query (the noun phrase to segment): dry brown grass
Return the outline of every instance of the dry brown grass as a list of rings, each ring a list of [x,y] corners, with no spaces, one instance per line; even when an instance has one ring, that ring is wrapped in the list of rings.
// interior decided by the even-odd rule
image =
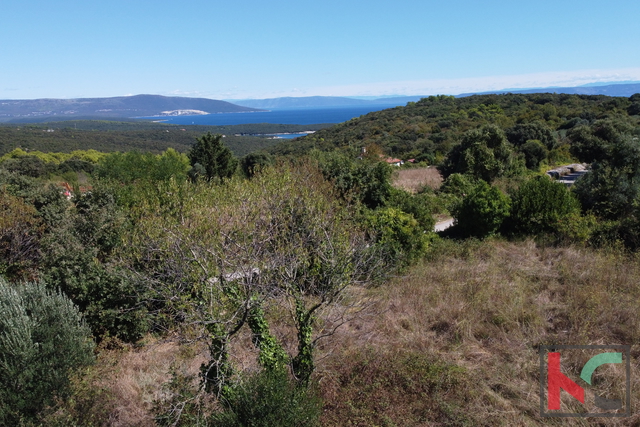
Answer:
[[[454,250],[413,269],[411,273],[371,292],[369,296],[377,301],[376,314],[353,322],[335,337],[331,355],[325,359],[320,375],[326,406],[323,425],[345,425],[345,420],[352,420],[352,425],[540,425],[550,421],[539,416],[539,346],[546,344],[636,344],[640,335],[640,319],[636,314],[640,309],[640,268],[636,260],[619,254],[571,248],[540,248],[530,241],[516,244],[497,241]],[[417,356],[436,366],[450,366],[441,370],[442,387],[435,387],[429,373],[406,362]],[[639,401],[638,366],[632,361],[632,400]],[[605,419],[606,424],[634,425],[640,418]],[[562,421],[573,425],[588,425],[594,420],[571,419]],[[564,358],[562,362],[572,369],[582,366],[579,361]],[[405,385],[407,378],[427,384],[423,388]],[[632,357],[637,357],[638,349],[633,347]]]
[[[418,168],[402,169],[394,173],[392,184],[395,187],[412,193],[416,193],[425,187],[436,189],[440,187],[443,179],[436,167],[432,166],[424,168]]]
[[[150,411],[154,401],[161,396],[163,384],[170,380],[170,367],[178,367],[186,373],[196,374],[204,358],[201,348],[197,349],[200,354],[196,354],[196,349],[178,345],[177,341],[157,341],[149,338],[149,342],[140,349],[129,349],[121,354],[110,377],[104,379],[104,385],[118,404],[114,407],[112,426],[122,427],[129,426],[154,426],[153,416]]]
[[[201,363],[205,360],[206,348],[201,345],[179,345],[176,339],[159,340],[149,336],[135,346],[118,343],[103,346],[98,356],[97,363],[72,381],[73,397],[62,404],[44,420],[46,425],[81,425],[126,427],[130,426],[149,427],[156,425],[153,412],[154,401],[162,397],[164,392],[163,385],[171,379],[171,369],[186,375],[197,375]]]

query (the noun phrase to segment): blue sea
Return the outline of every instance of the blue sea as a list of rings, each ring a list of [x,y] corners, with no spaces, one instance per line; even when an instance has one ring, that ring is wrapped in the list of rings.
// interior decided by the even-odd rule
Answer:
[[[372,112],[395,107],[398,104],[377,104],[358,106],[314,108],[284,109],[276,109],[264,112],[236,113],[222,113],[203,115],[187,116],[149,117],[143,119],[157,120],[167,123],[185,125],[213,125],[217,126],[260,123],[281,124],[295,124],[302,125],[326,123],[340,123]]]

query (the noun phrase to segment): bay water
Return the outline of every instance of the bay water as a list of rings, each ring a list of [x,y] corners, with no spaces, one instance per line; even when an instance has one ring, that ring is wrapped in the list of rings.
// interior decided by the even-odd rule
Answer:
[[[341,107],[308,108],[288,109],[278,109],[262,112],[230,113],[221,113],[189,116],[185,115],[179,116],[147,117],[143,119],[160,121],[167,123],[183,125],[212,125],[217,126],[260,123],[281,124],[293,124],[302,125],[328,123],[340,123],[376,111],[396,107],[398,104],[374,104],[370,105],[364,105]]]

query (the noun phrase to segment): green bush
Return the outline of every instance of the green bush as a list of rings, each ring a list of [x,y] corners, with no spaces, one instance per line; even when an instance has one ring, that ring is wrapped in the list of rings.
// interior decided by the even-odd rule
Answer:
[[[437,192],[439,197],[443,202],[446,208],[449,212],[453,212],[467,194],[470,194],[477,183],[475,179],[468,175],[457,173],[455,173],[448,176],[443,182]]]
[[[197,139],[188,155],[192,168],[189,173],[190,177],[194,180],[200,175],[208,181],[215,179],[219,180],[229,178],[235,173],[238,162],[231,151],[222,141],[222,135],[213,135],[210,132]],[[201,174],[204,170],[204,175]]]
[[[496,188],[491,186],[484,181],[480,181],[471,192],[462,201],[454,210],[453,215],[456,221],[456,230],[465,237],[472,236],[482,238],[493,234],[497,232],[505,219],[509,216],[510,207],[511,203],[509,197],[505,195]]]
[[[640,144],[634,135],[624,135],[610,148],[607,156],[599,159],[592,164],[591,171],[577,181],[573,188],[584,210],[591,210],[600,217],[613,220],[620,219],[633,214],[634,208],[634,202],[640,195]]]
[[[590,237],[590,245],[597,247],[624,247],[633,251],[637,251],[640,247],[640,221],[637,214],[615,221],[611,221],[601,220],[592,226],[592,233]]]
[[[541,162],[547,159],[549,152],[545,146],[538,140],[530,140],[523,144],[520,148],[520,152],[521,151],[525,158],[525,163],[527,168],[531,170],[537,170]]]
[[[49,288],[60,289],[79,306],[96,337],[106,335],[115,336],[126,341],[136,341],[147,328],[146,313],[137,297],[138,293],[125,273],[113,263],[114,252],[122,242],[125,234],[132,229],[121,209],[117,206],[113,194],[97,186],[91,193],[77,195],[74,199],[76,209],[68,208],[62,221],[42,239],[41,276]]]
[[[512,233],[527,235],[536,235],[546,233],[554,233],[559,231],[560,222],[573,215],[580,214],[580,205],[576,198],[563,184],[553,181],[545,176],[538,176],[526,182],[512,195],[511,214],[505,225]]]
[[[163,181],[167,181],[172,177],[179,180],[186,179],[189,162],[188,158],[184,155],[179,153],[173,149],[169,148],[160,155],[155,155],[151,153],[143,153],[135,151],[131,151],[124,153],[112,153],[107,155],[100,159],[95,171],[95,175],[100,178],[114,180],[120,183],[129,184],[139,181],[149,181],[154,182]]]
[[[457,197],[462,198],[471,192],[475,186],[477,181],[475,181],[471,176],[455,173],[448,176],[443,182],[439,189],[439,193],[450,194]]]
[[[557,143],[557,138],[553,131],[543,122],[531,122],[518,124],[506,131],[507,138],[514,146],[519,147],[525,145],[528,141],[537,140],[548,150],[554,149]]]
[[[424,231],[429,232],[433,231],[435,224],[434,213],[440,209],[437,198],[431,194],[424,193],[413,195],[403,190],[392,188],[389,199],[386,204],[389,207],[396,207],[404,212],[412,215],[416,220],[420,228]]]
[[[211,425],[217,427],[242,427],[246,426],[261,427],[305,427],[318,425],[321,412],[321,401],[314,388],[300,387],[295,380],[290,377],[286,370],[275,370],[273,371],[263,371],[235,384],[222,402],[225,408],[222,412],[212,415]]]
[[[347,198],[354,197],[370,209],[374,209],[385,204],[389,197],[392,190],[390,179],[392,172],[392,168],[383,162],[366,160],[354,160],[344,153],[335,151],[327,153],[316,151],[311,154],[318,162],[323,174],[326,179],[330,180],[343,197]]]
[[[428,247],[431,241],[431,234],[426,233],[413,216],[395,208],[380,208],[366,214],[365,221],[369,226],[372,233],[375,234],[375,239],[385,255],[385,259],[393,266],[402,267],[408,265],[425,254]]]
[[[468,131],[463,134],[460,143],[451,150],[440,168],[443,175],[447,177],[454,173],[468,174],[477,179],[481,179],[490,182],[496,178],[505,174],[510,170],[513,156],[513,147],[508,141],[503,130],[494,125],[487,125],[480,128]]]
[[[77,308],[69,299],[60,293],[49,291],[41,283],[27,283],[17,286],[10,285],[0,277],[0,425],[18,425],[20,420],[33,418],[47,405],[53,403],[55,395],[64,397],[68,390],[69,375],[73,370],[93,362],[93,344],[89,328],[85,325]]]
[[[37,179],[4,170],[0,168],[0,187],[10,195],[21,198],[25,204],[32,205],[37,210],[38,214],[47,230],[56,227],[64,217],[69,205],[68,200],[63,196],[60,188],[51,184],[45,185]]]
[[[558,221],[557,230],[557,236],[562,241],[581,243],[593,243],[592,238],[594,232],[598,227],[598,223],[596,217],[592,214],[583,215],[578,211],[565,216]]]
[[[274,164],[274,158],[269,153],[263,152],[256,152],[245,155],[240,161],[240,165],[245,175],[249,178],[253,177],[256,173],[265,168]]]

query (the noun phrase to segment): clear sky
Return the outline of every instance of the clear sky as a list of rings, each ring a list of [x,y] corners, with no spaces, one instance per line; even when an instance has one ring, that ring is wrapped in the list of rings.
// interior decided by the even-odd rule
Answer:
[[[463,92],[526,87],[575,86],[596,81],[619,81],[640,80],[640,0],[565,0],[509,1],[487,0],[295,0],[193,0],[175,1],[109,0],[4,0],[0,6],[0,99],[104,97],[145,93],[226,99],[324,95],[345,96],[458,94]]]

